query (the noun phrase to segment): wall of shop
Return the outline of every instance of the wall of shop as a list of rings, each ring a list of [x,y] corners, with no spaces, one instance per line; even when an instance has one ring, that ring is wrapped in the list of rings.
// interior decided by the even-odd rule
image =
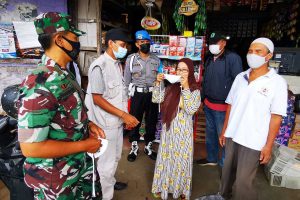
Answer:
[[[37,58],[41,55],[42,52],[40,47],[36,48],[21,49],[18,41],[18,37],[12,33],[14,33],[13,21],[17,21],[27,23],[29,23],[33,21],[35,17],[44,12],[53,11],[62,12],[67,13],[67,8],[68,0],[53,1],[51,0],[16,0],[12,1],[6,0],[2,0],[0,3],[0,31],[2,40],[6,33],[9,39],[9,42],[6,47],[5,44],[0,46],[0,78],[1,82],[0,87],[0,96],[2,95],[3,89],[10,85],[15,84],[19,84],[31,71],[35,69],[39,60],[34,58]],[[2,111],[0,102],[0,114]]]

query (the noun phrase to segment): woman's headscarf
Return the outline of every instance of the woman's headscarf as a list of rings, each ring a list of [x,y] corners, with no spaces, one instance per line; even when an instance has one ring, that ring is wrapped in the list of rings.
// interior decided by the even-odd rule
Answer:
[[[166,88],[165,97],[163,102],[161,106],[162,117],[162,121],[163,125],[165,122],[167,129],[168,130],[169,130],[171,122],[176,116],[179,104],[181,92],[180,85],[180,83],[176,83],[171,85]],[[188,67],[189,71],[188,80],[190,90],[193,91],[199,89],[200,89],[200,84],[196,82],[196,80],[194,74],[194,65],[192,60],[187,58],[181,58],[183,59],[179,60],[178,64],[181,62],[185,63]],[[176,71],[178,66],[177,64]]]

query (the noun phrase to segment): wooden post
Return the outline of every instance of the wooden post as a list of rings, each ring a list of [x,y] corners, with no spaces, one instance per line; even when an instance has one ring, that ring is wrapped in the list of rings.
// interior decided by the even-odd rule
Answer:
[[[96,7],[97,7],[96,12],[96,17],[97,33],[97,55],[99,56],[101,54],[102,48],[102,21],[101,17],[102,9],[102,0],[97,0]]]

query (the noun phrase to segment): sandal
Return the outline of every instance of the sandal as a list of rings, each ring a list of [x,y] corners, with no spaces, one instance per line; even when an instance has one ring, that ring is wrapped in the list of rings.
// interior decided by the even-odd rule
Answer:
[[[153,193],[153,197],[156,199],[160,199],[161,197],[161,193]]]

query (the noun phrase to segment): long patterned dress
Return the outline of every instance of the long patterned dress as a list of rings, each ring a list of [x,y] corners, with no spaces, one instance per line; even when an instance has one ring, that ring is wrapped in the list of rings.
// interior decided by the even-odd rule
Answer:
[[[168,199],[168,193],[172,193],[174,199],[179,198],[180,195],[185,194],[186,199],[190,199],[191,193],[192,172],[193,156],[193,123],[192,116],[198,109],[201,103],[199,90],[195,90],[192,92],[189,90],[182,90],[178,113],[171,123],[169,130],[167,132],[165,123],[163,126],[160,145],[157,158],[152,187],[152,193],[161,193],[161,198],[165,200]],[[153,92],[152,101],[156,103],[161,103],[164,98],[165,90],[159,91],[159,86],[155,86]]]

